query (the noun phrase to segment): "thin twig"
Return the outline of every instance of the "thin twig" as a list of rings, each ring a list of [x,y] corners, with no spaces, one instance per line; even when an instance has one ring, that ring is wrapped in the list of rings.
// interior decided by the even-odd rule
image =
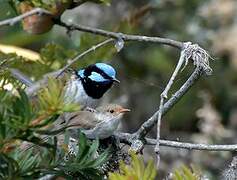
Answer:
[[[15,17],[11,18],[1,21],[0,22],[0,26],[10,25],[11,26],[27,17],[31,16],[35,14],[44,15],[42,14],[49,15],[53,15],[50,12],[44,9],[38,8],[34,8],[36,9],[32,9],[32,10],[27,12]]]
[[[101,29],[93,28],[86,26],[75,24],[71,24],[60,21],[55,21],[55,24],[57,24],[66,28],[70,31],[71,30],[76,30],[86,32],[103,36],[108,37],[115,39],[122,39],[125,41],[132,41],[149,42],[158,43],[167,45],[181,49],[183,47],[183,43],[181,42],[170,39],[157,37],[153,37],[136,35],[130,35],[126,34],[107,31]]]
[[[229,145],[216,145],[202,144],[198,144],[182,142],[174,141],[164,140],[160,140],[160,145],[163,146],[178,148],[181,148],[191,150],[200,150],[217,151],[237,151],[237,144]],[[147,141],[147,145],[155,145],[156,141],[155,139],[146,139]]]
[[[163,115],[169,111],[182,97],[194,84],[201,76],[202,75],[202,71],[200,67],[196,67],[196,68],[192,74],[188,79],[181,87],[164,105],[163,111],[162,113]],[[158,109],[148,120],[144,122],[135,134],[137,139],[140,139],[144,138],[147,134],[153,127],[157,122],[157,118],[159,111]]]
[[[237,151],[237,144],[233,144],[229,145],[225,144],[221,145],[200,144],[201,143],[196,144],[194,143],[180,142],[176,141],[164,140],[160,139],[160,146],[182,149],[194,150],[198,150],[217,151]],[[133,142],[133,134],[125,133],[119,133],[115,135],[120,139],[120,142],[131,145]],[[143,144],[150,145],[156,145],[156,139],[146,138],[145,139],[145,143]]]
[[[161,113],[163,115],[169,111],[171,107],[179,101],[181,97],[185,94],[196,81],[198,79],[204,74],[209,75],[211,74],[212,70],[209,65],[209,60],[208,60],[210,57],[206,51],[202,48],[196,44],[192,44],[188,42],[189,43],[184,43],[184,49],[183,49],[185,57],[184,56],[185,62],[185,67],[187,64],[189,59],[193,60],[193,64],[197,67],[196,68],[192,74],[188,79],[181,87],[164,105],[163,109]],[[159,113],[159,109],[152,115],[153,116],[146,121],[145,121],[139,129],[135,134],[135,135],[137,139],[141,139],[145,137],[146,135],[157,122],[157,118]]]
[[[36,82],[32,85],[26,89],[26,93],[28,96],[32,96],[36,92],[44,86],[46,85],[49,77],[56,78],[57,78],[68,68],[79,59],[83,57],[89,53],[96,50],[97,49],[107,44],[108,43],[113,41],[114,40],[110,38],[98,44],[93,46],[85,51],[75,56],[67,65],[60,69],[56,71],[49,73],[46,75],[40,80]],[[19,77],[16,78],[19,79]]]
[[[159,145],[160,139],[160,130],[161,122],[162,114],[164,107],[164,99],[163,92],[160,96],[160,102],[158,114],[157,121],[157,130],[156,145],[154,149],[155,153],[156,153],[157,161],[156,165],[157,169],[158,169],[160,162],[160,143]]]
[[[110,42],[114,41],[115,40],[111,38],[109,39],[108,39],[98,44],[93,46],[80,54],[76,55],[71,61],[69,60],[68,59],[69,63],[61,69],[59,73],[56,77],[57,78],[67,69],[73,64],[81,58],[88,54],[89,53],[96,50],[97,49],[105,45]]]
[[[159,145],[160,135],[160,130],[162,115],[163,110],[164,106],[164,102],[166,98],[167,100],[168,94],[168,93],[170,89],[173,84],[175,79],[178,74],[178,73],[181,69],[181,68],[184,63],[186,59],[185,58],[185,53],[184,48],[186,47],[186,43],[184,43],[184,47],[181,51],[179,60],[175,69],[173,73],[164,90],[161,94],[160,97],[160,102],[159,111],[157,119],[157,143],[154,150],[157,155],[157,168],[159,167],[160,159],[160,149]]]

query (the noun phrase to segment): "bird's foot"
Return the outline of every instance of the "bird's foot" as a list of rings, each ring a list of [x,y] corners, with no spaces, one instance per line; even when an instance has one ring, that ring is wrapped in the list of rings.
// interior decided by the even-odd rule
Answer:
[[[85,110],[91,112],[98,112],[94,109],[89,107],[86,107]]]

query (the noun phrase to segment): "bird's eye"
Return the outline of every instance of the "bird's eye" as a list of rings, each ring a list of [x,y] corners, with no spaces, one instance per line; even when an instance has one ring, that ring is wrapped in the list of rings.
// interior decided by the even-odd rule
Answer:
[[[110,110],[109,112],[112,113],[114,113],[114,110]]]

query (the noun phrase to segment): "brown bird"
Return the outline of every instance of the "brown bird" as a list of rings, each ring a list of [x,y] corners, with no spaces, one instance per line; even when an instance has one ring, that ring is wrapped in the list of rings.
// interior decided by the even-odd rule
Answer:
[[[122,118],[123,114],[130,111],[130,109],[123,108],[122,106],[115,104],[109,104],[107,105],[100,106],[95,109],[96,110],[92,109],[70,113],[66,113],[63,118],[60,119],[60,121],[56,121],[54,125],[54,129],[59,129],[63,126],[67,126],[69,130],[70,134],[72,138],[77,138],[77,129],[79,129],[84,133],[85,133],[88,138],[96,138],[103,139],[108,137],[112,135],[117,129],[120,123],[120,119]]]

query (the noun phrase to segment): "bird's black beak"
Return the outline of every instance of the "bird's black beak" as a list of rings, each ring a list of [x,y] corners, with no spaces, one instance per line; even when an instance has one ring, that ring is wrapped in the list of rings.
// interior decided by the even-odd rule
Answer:
[[[120,82],[118,79],[114,78],[113,81],[117,83],[121,83]]]

